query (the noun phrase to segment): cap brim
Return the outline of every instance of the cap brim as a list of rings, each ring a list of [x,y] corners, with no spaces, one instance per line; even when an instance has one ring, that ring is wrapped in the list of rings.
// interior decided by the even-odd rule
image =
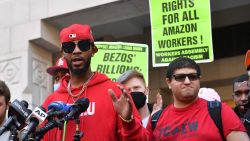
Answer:
[[[51,75],[55,75],[56,71],[60,70],[64,70],[68,71],[68,68],[59,67],[55,66],[56,67],[51,67],[47,68],[47,73],[49,73]]]

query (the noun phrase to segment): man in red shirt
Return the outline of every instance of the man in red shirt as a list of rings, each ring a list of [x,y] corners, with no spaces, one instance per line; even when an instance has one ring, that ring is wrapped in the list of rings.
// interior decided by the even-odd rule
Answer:
[[[135,133],[142,138],[149,141],[216,141],[223,141],[222,137],[217,127],[211,117],[208,110],[208,105],[207,101],[198,97],[198,92],[200,88],[200,84],[201,72],[199,66],[192,59],[181,57],[176,59],[170,63],[167,69],[166,78],[166,82],[169,87],[172,91],[174,100],[172,104],[165,108],[162,112],[153,131],[152,126],[149,121],[149,123],[146,130],[150,132],[148,133],[142,130],[137,129],[139,130]],[[223,134],[227,141],[249,141],[249,137],[246,133],[246,130],[240,120],[230,107],[223,103],[222,102],[221,113],[221,117],[223,128]],[[119,105],[114,104],[115,108],[118,113],[119,111]],[[116,98],[111,91],[111,96],[113,97],[113,101],[116,102]],[[128,119],[131,115],[131,110],[126,114]],[[132,109],[131,107],[126,109]],[[124,110],[119,112],[125,112]]]
[[[193,60],[184,57],[180,57],[171,62],[167,70],[166,78],[166,82],[173,93],[174,103],[166,108],[162,113],[161,117],[160,117],[154,132],[154,139],[169,140],[194,141],[209,141],[214,140],[218,141],[222,140],[218,129],[209,115],[207,101],[204,100],[198,97],[198,92],[200,88],[200,81],[201,71],[198,65]],[[249,140],[244,127],[239,119],[229,106],[223,103],[221,113],[224,135],[227,140],[242,140]]]
[[[124,90],[124,93],[117,87],[118,83],[112,81],[105,75],[101,73],[92,71],[90,66],[91,62],[91,59],[98,50],[94,43],[94,39],[89,25],[74,24],[63,29],[60,33],[60,38],[64,59],[65,57],[69,70],[69,74],[62,78],[60,85],[57,91],[56,91],[47,97],[43,105],[47,109],[49,104],[56,101],[61,101],[67,104],[74,104],[79,99],[84,97],[89,99],[90,103],[88,109],[80,115],[79,120],[80,118],[79,130],[85,134],[81,139],[83,141],[125,141],[135,137],[136,130],[141,129],[141,121],[138,113],[129,95]],[[68,121],[63,131],[57,128],[49,131],[44,137],[43,140],[56,141],[64,139],[67,141],[72,141],[77,127],[74,121]],[[114,109],[111,97],[110,97],[108,92],[109,88],[113,90],[119,98],[116,102],[122,110],[118,114]],[[125,98],[128,100],[130,105],[134,110],[126,114],[128,102],[123,105],[118,101]],[[126,118],[129,113],[130,118]]]

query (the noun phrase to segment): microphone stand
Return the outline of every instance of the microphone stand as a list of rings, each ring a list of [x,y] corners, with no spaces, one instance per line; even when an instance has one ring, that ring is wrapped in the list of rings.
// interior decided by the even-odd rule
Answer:
[[[83,136],[83,132],[82,132],[79,130],[80,120],[78,115],[75,119],[76,129],[74,136],[74,141],[80,141]]]
[[[35,134],[36,133],[32,132],[28,140],[29,141],[35,141]]]
[[[56,128],[54,127],[59,127],[61,129],[63,126],[62,122],[63,124],[63,119],[59,119],[61,120],[52,120],[46,124],[45,123],[46,128],[42,128],[37,132],[36,132],[35,136],[36,134],[35,141],[40,141],[45,134],[46,133],[51,129]]]
[[[18,137],[17,136],[17,129],[15,125],[12,125],[11,128],[11,133],[9,139],[9,141],[19,141]]]

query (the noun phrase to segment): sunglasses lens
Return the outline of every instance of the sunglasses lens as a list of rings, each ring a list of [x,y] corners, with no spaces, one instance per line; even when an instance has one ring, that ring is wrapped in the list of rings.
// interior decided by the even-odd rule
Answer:
[[[75,47],[75,43],[73,42],[65,42],[63,43],[62,44],[62,48],[65,53],[72,53],[74,51]]]
[[[176,81],[180,81],[181,82],[185,80],[186,79],[186,75],[184,74],[178,74],[173,76]]]
[[[189,79],[189,80],[194,81],[198,79],[200,77],[196,74],[189,74],[187,75]]]
[[[62,48],[65,53],[73,53],[74,50],[76,46],[74,42],[66,42],[62,43]],[[77,44],[77,45],[80,50],[84,52],[89,50],[91,45],[91,44],[89,40],[80,40]]]
[[[90,48],[90,41],[88,40],[82,40],[78,42],[78,46],[80,50],[84,52],[84,51],[88,51]]]
[[[179,74],[173,75],[173,78],[177,81],[181,82],[185,81],[185,80],[187,76],[190,81],[194,81],[199,79],[199,77],[197,73],[192,73],[194,74]]]

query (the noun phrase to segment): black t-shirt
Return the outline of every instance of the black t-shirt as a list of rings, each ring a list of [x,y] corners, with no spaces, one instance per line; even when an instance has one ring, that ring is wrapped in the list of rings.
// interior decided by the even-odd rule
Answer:
[[[236,107],[233,109],[234,111],[241,120],[243,123],[247,131],[248,136],[250,137],[250,109],[244,114],[240,113],[239,109]]]
[[[153,104],[147,103],[148,108],[150,113],[152,113],[153,108]]]

